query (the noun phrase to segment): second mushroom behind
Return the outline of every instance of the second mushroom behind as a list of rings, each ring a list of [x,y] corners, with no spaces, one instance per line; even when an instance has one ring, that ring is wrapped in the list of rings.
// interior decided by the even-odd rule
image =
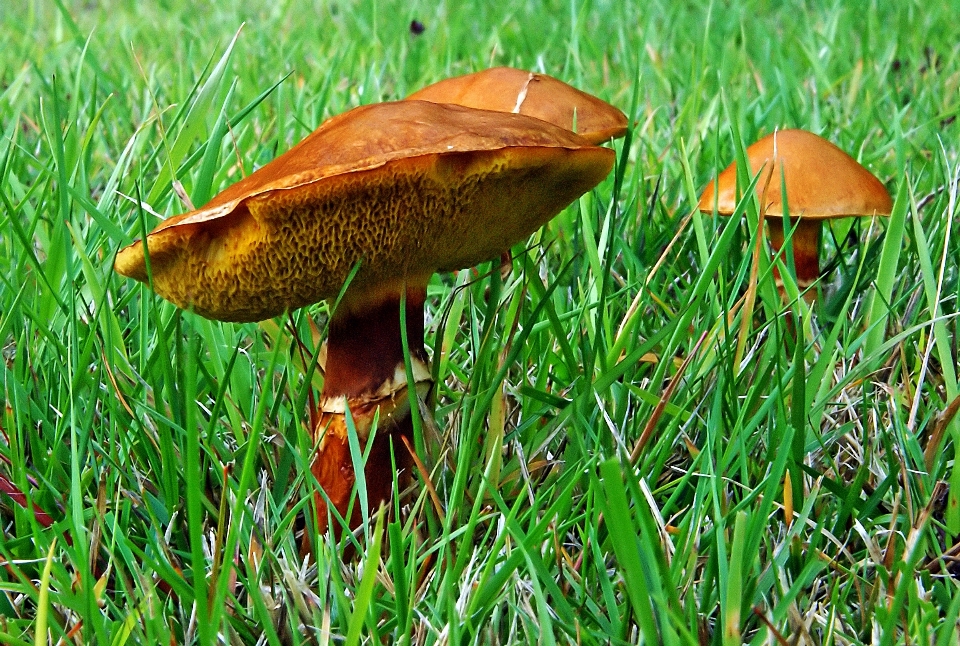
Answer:
[[[425,287],[434,272],[461,269],[495,257],[522,240],[609,174],[615,153],[558,127],[530,117],[417,101],[365,105],[330,119],[292,149],[224,191],[198,210],[165,220],[145,239],[119,251],[115,266],[119,273],[148,283],[164,298],[206,317],[228,321],[258,321],[324,299],[334,299],[348,283],[330,321],[318,438],[320,448],[311,468],[324,493],[316,499],[321,530],[327,526],[329,504],[345,517],[355,479],[345,415],[350,410],[360,446],[364,448],[377,416],[381,423],[364,472],[370,507],[390,497],[394,475],[392,464],[408,470],[411,459],[397,437],[411,433],[400,307],[405,300],[406,340],[418,391],[430,386],[423,339]],[[355,505],[348,526],[357,527],[363,514]]]
[[[419,100],[460,105],[479,109],[518,113],[533,117],[575,132],[593,143],[600,143],[624,136],[628,123],[627,117],[616,107],[590,94],[584,92],[548,75],[507,67],[496,67],[465,75],[446,79],[430,85],[409,96],[407,100]]]
[[[761,173],[756,183],[756,195],[764,201],[759,205],[769,229],[771,244],[775,252],[779,252],[784,242],[783,216],[786,211],[794,229],[792,240],[795,271],[798,286],[809,302],[816,298],[815,288],[811,288],[820,277],[819,260],[819,245],[822,221],[826,219],[856,216],[890,215],[892,207],[891,198],[883,184],[869,171],[838,147],[815,134],[798,128],[776,131],[745,149],[751,176]],[[705,213],[733,214],[738,204],[736,163],[729,166],[707,185],[700,198],[698,208]],[[782,290],[782,279],[777,275],[778,287]],[[785,192],[787,204],[781,199]]]

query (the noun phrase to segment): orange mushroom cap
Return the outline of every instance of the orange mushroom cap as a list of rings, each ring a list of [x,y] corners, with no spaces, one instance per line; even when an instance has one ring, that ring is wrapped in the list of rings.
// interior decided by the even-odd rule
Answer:
[[[497,67],[466,75],[447,79],[428,86],[409,96],[406,100],[419,100],[460,105],[480,109],[523,114],[543,120],[572,131],[576,120],[576,132],[593,143],[599,143],[624,136],[629,122],[622,111],[600,99],[550,76],[507,67]]]
[[[854,216],[889,215],[892,208],[891,197],[882,183],[848,154],[827,140],[802,129],[788,129],[774,132],[745,149],[752,176],[763,170],[756,184],[757,197],[761,197],[766,186],[765,213],[769,216],[783,216],[781,172],[785,182],[790,216],[811,219],[823,219]],[[736,163],[733,163],[708,184],[701,196],[698,207],[702,212],[712,212],[716,203],[717,212],[726,216],[735,212],[737,201]],[[767,185],[771,172],[773,176]]]
[[[360,265],[347,293],[363,294],[402,289],[406,283],[425,284],[433,272],[469,267],[495,256],[527,236],[607,175],[612,167],[615,153],[560,128],[530,117],[417,101],[365,105],[330,119],[283,155],[223,191],[202,208],[165,220],[146,237],[154,290],[171,302],[210,318],[232,321],[261,320],[338,294],[354,267]],[[146,282],[148,278],[142,240],[119,251],[114,265],[118,273]]]

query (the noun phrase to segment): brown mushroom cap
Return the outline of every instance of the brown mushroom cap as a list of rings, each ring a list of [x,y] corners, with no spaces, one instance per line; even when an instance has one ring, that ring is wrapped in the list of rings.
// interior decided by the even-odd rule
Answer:
[[[337,295],[357,262],[361,265],[348,290],[355,295],[400,288],[409,282],[424,284],[434,272],[468,267],[495,256],[524,238],[607,175],[613,165],[614,151],[593,145],[573,133],[532,118],[418,101],[365,105],[331,119],[283,155],[220,193],[200,209],[163,221],[147,238],[154,289],[164,298],[207,317],[232,321],[260,320]],[[119,251],[114,267],[121,274],[146,282],[147,272],[141,240]]]
[[[598,98],[577,89],[548,75],[533,73],[509,67],[497,67],[466,75],[447,79],[426,87],[411,95],[406,99],[455,104],[480,109],[523,114],[543,120],[571,131],[576,118],[576,132],[593,143],[599,143],[624,136],[629,122],[623,112]]]
[[[812,133],[799,129],[780,130],[765,137],[748,147],[746,153],[753,175],[763,169],[755,187],[759,197],[766,187],[766,216],[783,216],[781,181],[781,167],[786,186],[790,216],[811,219],[823,219],[853,216],[888,215],[892,208],[891,198],[883,184],[871,173],[845,152],[828,141]],[[698,206],[701,211],[712,213],[716,199],[717,212],[726,215],[734,213],[737,204],[736,179],[736,163],[727,167],[715,180],[710,182],[702,193]],[[767,186],[771,172],[774,176]]]

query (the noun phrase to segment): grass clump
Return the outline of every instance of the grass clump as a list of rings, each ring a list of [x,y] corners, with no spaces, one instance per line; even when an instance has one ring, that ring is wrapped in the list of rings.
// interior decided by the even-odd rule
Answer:
[[[0,641],[7,643],[446,643],[955,643],[960,605],[954,566],[960,522],[957,451],[958,171],[960,52],[956,7],[903,3],[815,8],[804,3],[524,2],[468,7],[393,2],[208,4],[172,1],[161,4],[30,3],[20,11],[0,9],[0,557]],[[429,82],[496,64],[543,70],[623,107],[633,123],[613,176],[516,249],[512,270],[502,276],[496,264],[433,279],[428,298],[428,340],[438,378],[437,444],[425,456],[438,505],[421,485],[404,514],[376,515],[356,542],[357,559],[341,564],[330,537],[314,537],[318,560],[303,561],[297,533],[311,528],[309,405],[321,382],[309,359],[323,337],[324,306],[264,324],[220,324],[184,313],[111,272],[113,254],[164,217],[183,211],[175,185],[198,204],[289,147],[329,116],[363,103],[399,98]],[[765,254],[753,279],[757,205],[745,200],[741,218],[715,219],[695,211],[699,190],[751,142],[778,127],[806,127],[837,143],[880,177],[897,199],[890,221],[830,223],[823,240],[824,297],[812,306],[783,307]]]

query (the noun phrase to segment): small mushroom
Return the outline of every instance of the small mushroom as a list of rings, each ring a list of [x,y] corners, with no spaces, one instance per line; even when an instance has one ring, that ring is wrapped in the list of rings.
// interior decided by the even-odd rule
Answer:
[[[532,118],[415,100],[362,106],[331,119],[283,155],[228,188],[199,209],[164,221],[148,235],[150,278],[142,240],[119,251],[115,264],[118,273],[150,284],[163,298],[206,317],[227,321],[258,321],[325,299],[336,298],[349,278],[350,282],[330,321],[317,438],[323,437],[312,470],[331,503],[345,516],[355,478],[349,449],[345,413],[349,407],[361,446],[365,445],[377,414],[381,423],[365,471],[369,506],[389,498],[392,488],[391,435],[411,433],[399,303],[405,298],[407,340],[416,388],[422,395],[431,385],[423,339],[425,286],[433,273],[468,267],[494,257],[526,237],[609,174],[615,152],[592,144],[573,133]],[[321,530],[327,527],[327,503],[320,495],[317,501]],[[393,456],[398,466],[409,470],[410,456],[400,447]],[[356,527],[363,516],[356,507],[349,524]]]
[[[798,287],[804,291],[820,278],[818,253],[822,221],[826,219],[856,216],[890,215],[892,207],[890,195],[879,180],[844,151],[823,138],[802,129],[779,130],[761,139],[745,150],[751,174],[762,173],[756,183],[757,195],[765,201],[760,205],[769,228],[771,244],[775,252],[779,252],[784,241],[781,175],[785,184],[790,225],[795,227],[792,240],[795,269]],[[700,198],[698,208],[706,213],[733,214],[737,203],[736,163],[729,166],[707,185]],[[805,291],[805,298],[811,303],[816,297],[816,290]],[[782,292],[782,281],[778,274],[777,283]]]
[[[583,137],[595,144],[624,136],[629,122],[622,111],[600,99],[575,88],[551,76],[507,67],[497,67],[462,76],[446,79],[426,87],[409,96],[406,100],[422,100],[460,105],[480,109],[523,114],[540,119],[569,130],[574,130]]]

